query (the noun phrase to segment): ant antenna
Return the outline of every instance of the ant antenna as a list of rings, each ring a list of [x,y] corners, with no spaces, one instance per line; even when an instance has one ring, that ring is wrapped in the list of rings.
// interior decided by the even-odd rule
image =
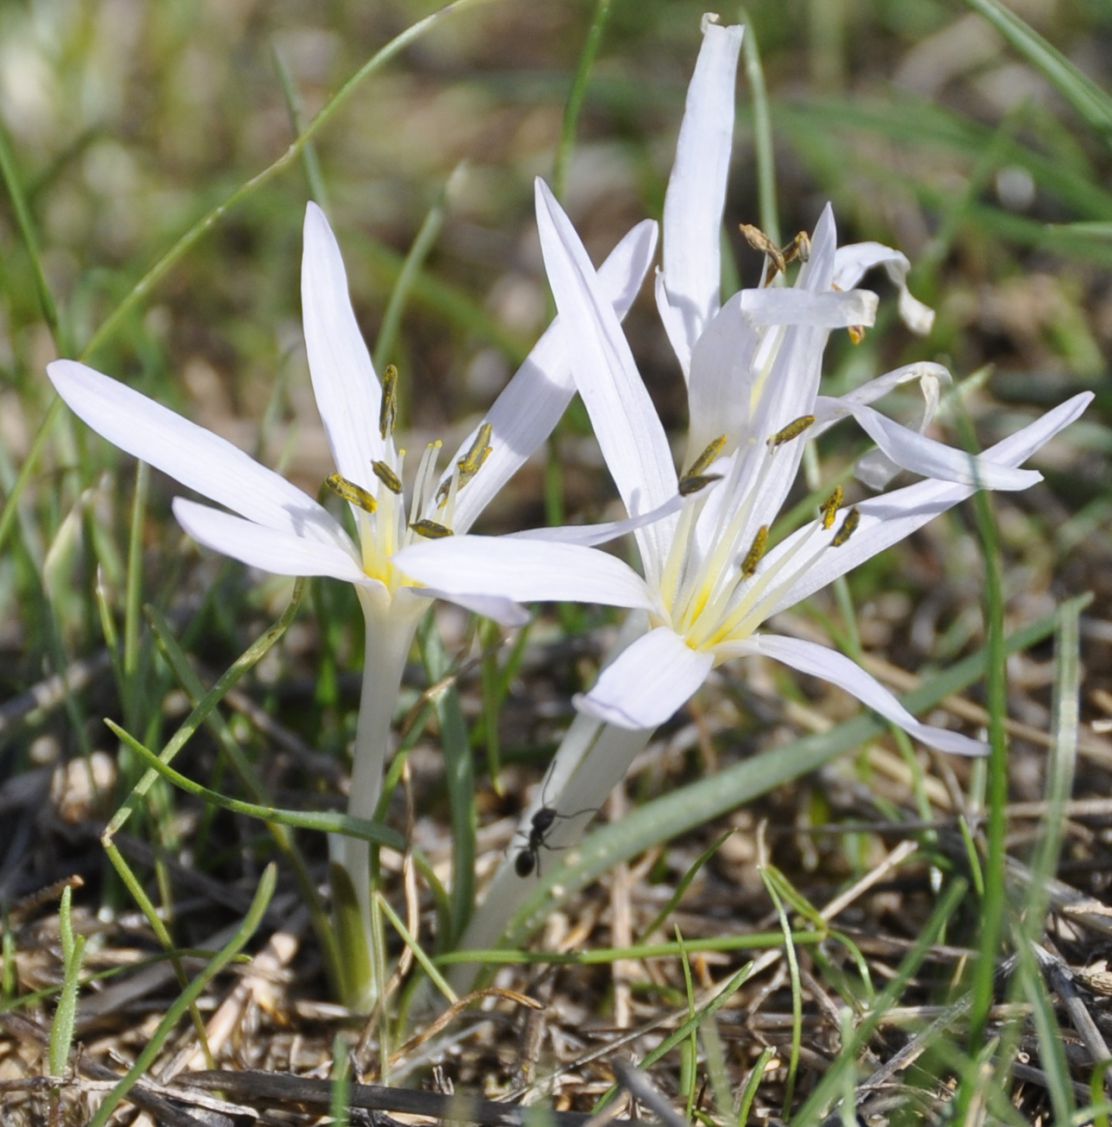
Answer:
[[[519,830],[518,835],[525,837],[525,843],[516,856],[514,866],[516,874],[524,879],[535,871],[539,879],[541,872],[541,848],[551,851],[559,851],[566,847],[548,845],[547,839],[556,820],[569,820],[588,814],[596,814],[599,808],[588,808],[568,814],[560,813],[556,808],[549,805],[545,796],[552,768],[550,767],[542,784],[541,804],[533,814],[529,831]]]

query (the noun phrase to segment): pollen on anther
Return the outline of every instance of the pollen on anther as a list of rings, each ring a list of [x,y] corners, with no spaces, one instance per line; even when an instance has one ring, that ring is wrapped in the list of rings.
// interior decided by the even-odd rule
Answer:
[[[823,530],[828,530],[833,526],[837,513],[844,501],[844,489],[839,484],[823,504],[821,509]]]
[[[680,479],[678,483],[678,492],[680,496],[687,497],[697,493],[712,483],[721,479],[722,475],[716,474],[691,475],[689,474]]]
[[[409,527],[418,535],[428,539],[442,539],[454,535],[451,528],[427,518],[423,518],[411,523]]]
[[[403,490],[403,485],[397,474],[391,467],[381,460],[372,461],[372,469],[376,476],[385,486],[389,491],[399,496]]]
[[[373,494],[361,486],[337,473],[333,473],[326,480],[327,486],[341,498],[368,513],[373,514],[377,508],[377,502]]]
[[[753,542],[742,563],[741,569],[742,575],[746,578],[751,578],[756,572],[760,561],[766,553],[769,537],[769,525],[762,525],[758,530]]]
[[[694,461],[684,475],[684,479],[697,477],[704,474],[705,470],[718,458],[727,442],[727,436],[723,434],[711,441]]]
[[[843,520],[842,524],[831,541],[833,547],[841,547],[850,539],[860,523],[860,515],[857,508],[851,508]]]
[[[385,369],[382,379],[382,394],[379,419],[380,436],[385,439],[393,433],[396,421],[397,411],[397,393],[398,371],[396,365],[390,364]]]
[[[769,447],[776,448],[800,436],[816,422],[816,415],[804,415],[794,420],[770,437],[767,441]]]

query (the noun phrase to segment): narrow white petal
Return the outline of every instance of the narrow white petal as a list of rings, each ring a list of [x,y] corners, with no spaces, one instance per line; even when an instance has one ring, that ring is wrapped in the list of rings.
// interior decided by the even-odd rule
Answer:
[[[461,595],[429,588],[412,589],[415,595],[430,599],[436,598],[451,602],[477,615],[488,618],[507,628],[516,628],[525,625],[530,619],[530,613],[519,604],[511,600],[494,596],[470,595]]]
[[[895,696],[852,660],[832,649],[810,642],[778,635],[762,634],[753,636],[744,644],[748,652],[764,654],[802,673],[822,679],[841,688],[924,744],[948,753],[970,756],[983,756],[989,751],[985,744],[954,732],[921,723],[901,705]]]
[[[546,439],[566,409],[575,391],[568,348],[559,318],[547,330],[495,402],[484,420],[492,425],[491,453],[480,471],[458,494],[454,523],[457,532],[466,532],[497,492]],[[644,221],[632,229],[611,252],[598,272],[599,292],[611,305],[619,321],[624,318],[639,291],[656,250],[657,226],[653,221]],[[477,426],[461,445],[448,468],[468,452],[479,431]]]
[[[842,289],[848,289],[856,285],[866,272],[876,266],[883,266],[889,278],[899,291],[898,308],[901,317],[912,331],[924,335],[930,332],[934,318],[933,310],[912,296],[909,291],[906,280],[910,267],[910,261],[901,252],[875,242],[867,242],[840,247],[836,254],[834,273],[834,283]]]
[[[666,627],[658,627],[634,642],[603,670],[590,692],[575,699],[577,708],[607,723],[628,729],[652,729],[665,722],[702,686],[715,662],[711,653],[691,649],[681,637]]]
[[[672,306],[670,302],[663,272],[658,267],[654,281],[654,295],[659,315],[669,341],[678,361],[685,380],[690,377],[692,358],[692,344],[688,338],[688,328],[679,309]]]
[[[790,607],[893,544],[903,539],[935,517],[971,496],[976,490],[972,486],[929,480],[881,495],[858,504],[859,526],[846,544],[825,550],[811,567],[779,595],[766,617]],[[1008,467],[1018,467],[1047,442],[1081,415],[1093,398],[1092,392],[1077,395],[984,452],[980,458]],[[773,569],[781,556],[791,551],[800,538],[814,534],[812,527],[806,526],[795,532],[768,554],[765,566]],[[818,533],[828,541],[834,533]]]
[[[536,180],[537,217],[546,269],[558,309],[567,326],[570,356],[579,391],[590,416],[600,446],[613,479],[631,517],[642,514],[663,504],[676,492],[677,480],[666,435],[638,372],[630,350],[611,306],[600,296],[597,277],[574,228],[545,184]],[[647,570],[663,557],[671,524],[666,519],[636,533]]]
[[[703,41],[687,94],[685,111],[678,139],[676,155],[665,198],[664,213],[663,278],[668,305],[680,315],[684,326],[688,354],[717,309],[721,282],[720,251],[721,228],[733,136],[736,71],[743,30],[740,26],[723,27],[705,18],[703,26]]]
[[[291,531],[265,527],[240,517],[182,498],[176,498],[172,505],[175,517],[190,537],[207,547],[249,565],[274,574],[296,576],[325,576],[371,587],[379,583],[366,575],[353,555],[337,545],[308,540]]]
[[[514,538],[465,535],[411,545],[396,555],[393,561],[407,576],[438,591],[464,595],[491,595],[518,601],[564,600],[627,607],[649,608],[652,602],[644,581],[623,561],[597,550],[581,546]]]
[[[340,525],[314,499],[219,436],[191,422],[123,384],[75,361],[59,360],[47,365],[48,375],[62,399],[89,426],[124,451],[155,467],[189,488],[259,524],[321,542],[339,546],[349,540]]]
[[[585,546],[595,546],[609,542],[632,531],[636,531],[677,512],[686,504],[696,502],[696,495],[685,497],[677,493],[662,505],[646,514],[624,520],[585,525],[571,526],[545,527],[516,532],[507,535],[512,538],[548,541]],[[712,482],[706,489],[715,488]]]
[[[688,389],[689,413],[689,430],[686,456],[688,466],[713,441],[722,435],[728,436],[727,451],[735,449],[746,434],[754,376],[753,365],[762,339],[753,320],[743,309],[741,294],[730,298],[708,324],[695,344],[691,356]]]
[[[809,258],[802,266],[796,282],[796,288],[816,293],[825,293],[832,289],[836,259],[837,232],[832,206],[827,202],[811,236]],[[854,288],[848,285],[845,289]]]
[[[383,443],[379,433],[380,386],[351,304],[345,268],[337,242],[322,210],[311,201],[306,209],[301,282],[304,333],[315,399],[338,469],[343,476],[376,493],[378,484],[371,470],[371,462],[383,458]]]
[[[820,397],[816,403],[816,413],[821,417],[825,415],[851,415],[885,455],[898,467],[930,478],[983,488],[1014,491],[1028,488],[1042,480],[1042,475],[1033,470],[1024,470],[1002,465],[985,456],[978,456],[948,446],[890,420],[872,408],[843,400]]]
[[[850,290],[846,292],[813,292],[796,287],[779,289],[775,288],[741,290],[741,308],[759,325],[801,325],[829,329],[854,326],[867,327],[874,324],[878,300],[874,293],[864,290]]]

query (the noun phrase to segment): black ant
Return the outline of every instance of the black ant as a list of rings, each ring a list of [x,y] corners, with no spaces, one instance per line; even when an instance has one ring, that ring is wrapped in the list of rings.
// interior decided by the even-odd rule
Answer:
[[[597,808],[586,809],[570,814],[561,814],[554,808],[545,804],[534,812],[531,821],[531,827],[526,836],[526,844],[515,857],[514,866],[516,874],[521,878],[527,878],[535,869],[539,878],[541,874],[540,853],[541,848],[556,852],[565,847],[548,845],[546,838],[557,819],[570,819],[586,814],[597,813]]]

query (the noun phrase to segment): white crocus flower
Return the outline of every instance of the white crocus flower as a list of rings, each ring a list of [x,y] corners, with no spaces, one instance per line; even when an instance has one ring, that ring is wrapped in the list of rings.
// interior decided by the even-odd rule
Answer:
[[[761,631],[762,624],[984,486],[1025,488],[1041,476],[1016,467],[1080,413],[1092,396],[1081,394],[978,458],[965,457],[959,480],[931,480],[877,497],[846,510],[837,492],[814,521],[769,549],[775,519],[796,476],[805,442],[822,414],[816,379],[827,322],[824,312],[811,321],[782,327],[770,362],[708,369],[706,401],[720,406],[705,416],[718,428],[681,478],[676,474],[662,425],[642,384],[620,326],[602,298],[596,275],[572,226],[542,184],[539,213],[546,267],[560,316],[581,329],[570,340],[582,395],[612,476],[630,512],[654,509],[708,475],[721,479],[686,508],[635,532],[644,574],[598,549],[513,538],[497,542],[480,537],[458,537],[450,544],[411,547],[401,559],[408,571],[433,585],[476,594],[498,593],[515,600],[576,600],[639,609],[647,615],[648,631],[623,650],[579,703],[580,709],[609,724],[628,729],[652,729],[667,719],[695,693],[715,667],[739,655],[761,653],[838,685],[930,747],[959,754],[979,754],[984,746],[962,735],[920,723],[879,683],[849,659],[820,645]],[[813,296],[852,300],[821,282],[833,259],[833,230],[826,212],[796,291],[805,310]],[[915,435],[944,464],[951,458],[946,448]],[[758,352],[771,336],[755,333]]]
[[[172,508],[183,528],[201,544],[276,575],[333,577],[354,584],[366,621],[364,676],[348,812],[362,818],[374,817],[391,740],[391,725],[404,666],[419,619],[434,598],[446,593],[418,585],[396,565],[397,552],[421,538],[465,532],[497,491],[551,432],[575,391],[559,329],[551,326],[480,424],[470,434],[444,472],[437,472],[438,442],[421,454],[408,502],[402,490],[404,452],[396,446],[393,429],[396,395],[391,371],[382,387],[354,316],[339,248],[322,210],[310,203],[305,217],[302,290],[304,328],[313,390],[338,471],[328,482],[351,506],[356,538],[314,498],[218,436],[85,365],[65,359],[49,364],[48,374],[59,394],[82,420],[108,440],[229,511],[177,497]],[[615,315],[623,317],[642,282],[655,250],[656,224],[642,223],[626,236],[601,269]],[[343,837],[333,841],[333,856],[351,888],[335,888],[337,901],[354,895],[358,931],[370,936],[368,848],[365,842]],[[464,592],[445,596],[504,622],[520,622],[521,610],[500,592],[476,597]],[[361,1008],[370,1002],[369,951],[351,951],[346,1000]]]

